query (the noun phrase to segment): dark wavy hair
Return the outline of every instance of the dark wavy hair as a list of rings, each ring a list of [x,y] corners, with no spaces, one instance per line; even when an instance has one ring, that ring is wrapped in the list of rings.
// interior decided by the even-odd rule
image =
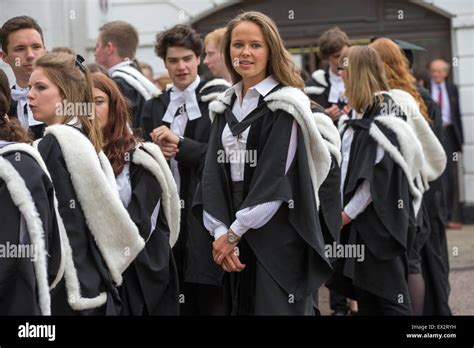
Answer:
[[[108,95],[109,101],[109,106],[107,123],[102,131],[103,135],[103,150],[111,163],[115,176],[119,175],[123,170],[126,160],[126,153],[133,149],[136,143],[141,140],[133,135],[131,128],[131,117],[127,101],[120,91],[115,82],[106,75],[99,73],[92,73],[92,78],[93,86]]]

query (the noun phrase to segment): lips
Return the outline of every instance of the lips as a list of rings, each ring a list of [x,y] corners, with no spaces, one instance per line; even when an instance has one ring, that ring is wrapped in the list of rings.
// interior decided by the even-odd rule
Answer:
[[[253,62],[242,60],[244,61],[241,61],[239,62],[239,66],[242,68],[249,68],[252,64],[253,66]]]

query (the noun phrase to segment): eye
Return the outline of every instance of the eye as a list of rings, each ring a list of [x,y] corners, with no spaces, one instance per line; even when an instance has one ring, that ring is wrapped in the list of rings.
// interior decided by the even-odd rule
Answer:
[[[184,60],[186,62],[190,62],[192,59],[192,57],[185,57]]]
[[[261,46],[261,44],[257,43],[253,43],[252,46],[252,48],[260,48]]]
[[[19,52],[24,50],[24,47],[17,47],[13,50],[16,52]]]
[[[243,45],[240,43],[235,43],[234,42],[233,47],[237,48],[241,48]]]
[[[42,48],[44,46],[37,44],[32,46],[33,48],[33,49],[37,50]]]
[[[41,85],[37,85],[36,88],[36,89],[41,91],[46,89],[46,86]]]

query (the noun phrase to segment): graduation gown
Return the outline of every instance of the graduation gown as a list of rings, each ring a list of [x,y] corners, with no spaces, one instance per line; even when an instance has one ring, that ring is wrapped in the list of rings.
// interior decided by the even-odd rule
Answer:
[[[130,170],[131,200],[127,208],[131,218],[139,229],[141,237],[146,241],[145,247],[124,273],[124,281],[120,289],[120,293],[122,301],[122,315],[179,315],[178,288],[178,275],[170,244],[170,229],[163,206],[164,200],[160,201],[160,210],[155,222],[155,227],[152,231],[152,214],[162,196],[164,191],[155,176],[159,174],[150,170],[154,164],[147,163],[146,169],[137,158],[141,154],[140,161],[156,162],[143,147],[135,150],[131,154]],[[178,220],[177,228],[179,228],[179,218],[180,208],[177,203],[173,208],[173,218]],[[178,200],[176,187],[174,187],[174,194]],[[168,166],[162,170],[168,170],[172,179]],[[174,234],[178,233],[175,228]],[[162,162],[166,163],[164,157]],[[160,151],[158,147],[155,151]],[[173,180],[171,184],[175,185]]]
[[[365,112],[361,120],[341,120],[345,131],[349,125],[355,130],[350,150],[350,155],[343,193],[343,207],[351,200],[360,184],[365,180],[369,180],[372,201],[362,213],[341,231],[341,245],[364,245],[364,259],[360,261],[354,257],[339,258],[335,263],[336,272],[328,282],[327,286],[350,298],[357,300],[355,288],[356,287],[396,304],[401,300],[405,305],[411,303],[407,286],[408,268],[408,252],[413,247],[416,225],[411,185],[412,180],[403,169],[404,164],[393,159],[400,155],[405,158],[400,141],[416,138],[405,121],[406,117],[397,112],[396,116],[382,117],[377,117],[387,112],[379,105]],[[374,166],[378,144],[386,151],[381,161]],[[396,105],[388,95],[384,94],[384,107]],[[415,143],[411,151],[421,153],[421,145]],[[383,136],[373,137],[377,129]],[[420,162],[419,156],[415,164]]]
[[[210,124],[208,104],[221,92],[228,88],[228,83],[224,83],[220,78],[207,82],[202,80],[196,89],[196,95],[202,117],[192,120],[188,120],[184,134],[184,140],[176,157],[181,181],[179,194],[183,205],[181,212],[181,227],[180,236],[173,250],[180,277],[186,282],[222,286],[223,269],[215,263],[212,257],[212,239],[202,223],[202,216],[192,214],[191,209],[199,176],[202,169],[202,165],[208,146]],[[165,124],[169,129],[170,124],[162,121],[170,101],[170,91],[166,91],[157,98],[151,99],[145,103],[141,119],[146,139],[150,140],[149,135],[155,128]]]
[[[121,204],[116,189],[109,186],[113,177],[108,182],[103,170],[111,172],[110,164],[102,170],[99,160],[90,142],[78,128],[65,125],[48,126],[45,135],[37,145],[43,159],[51,175],[57,197],[60,215],[64,223],[66,234],[65,249],[66,260],[65,276],[55,289],[51,290],[51,301],[52,315],[111,315],[118,314],[120,310],[120,297],[116,286],[122,282],[121,275],[144,245],[144,241],[139,237],[137,229]]]
[[[3,252],[8,252],[8,245],[15,247],[18,253],[20,245],[25,245],[29,247],[30,255],[2,255],[0,262],[0,315],[50,315],[50,303],[49,284],[53,281],[59,270],[61,261],[60,254],[60,241],[57,217],[54,206],[54,191],[53,186],[48,176],[29,153],[35,151],[31,146],[24,144],[11,144],[0,148],[0,209],[3,221],[0,230],[0,245],[4,246]]]
[[[451,311],[449,307],[449,295],[450,291],[449,276],[449,260],[445,224],[447,217],[446,195],[443,178],[442,176],[434,181],[430,182],[430,188],[424,195],[424,204],[427,210],[428,216],[430,233],[428,238],[420,251],[421,257],[422,274],[425,281],[425,290],[424,315],[451,315]],[[431,97],[430,93],[425,88],[417,88],[426,105],[431,122],[430,126],[441,143],[443,143],[442,134],[442,123],[441,114],[438,105]]]
[[[318,188],[313,186],[305,141],[302,130],[298,125],[296,155],[286,175],[285,169],[292,126],[296,116],[292,114],[309,107],[309,101],[303,93],[291,87],[276,88],[266,96],[255,110],[236,126],[242,131],[249,127],[246,151],[256,151],[257,165],[253,168],[247,160],[244,171],[243,199],[239,207],[234,207],[229,163],[222,163],[216,156],[224,151],[221,139],[224,128],[229,122],[235,125],[232,110],[235,95],[210,110],[215,113],[200,188],[197,193],[195,205],[229,227],[235,219],[235,211],[263,203],[278,200],[284,201],[273,217],[261,228],[248,230],[239,242],[240,254],[246,253],[251,262],[242,273],[230,273],[230,293],[241,290],[235,288],[235,277],[246,278],[239,300],[232,299],[228,305],[227,311],[232,314],[260,315],[265,314],[289,315],[313,314],[311,294],[329,278],[332,270],[328,260],[324,254],[324,241],[320,223],[315,194]],[[320,150],[325,153],[327,149],[320,137]],[[327,152],[327,163],[331,158]],[[290,304],[289,298],[295,300]],[[313,118],[310,112],[308,118]]]

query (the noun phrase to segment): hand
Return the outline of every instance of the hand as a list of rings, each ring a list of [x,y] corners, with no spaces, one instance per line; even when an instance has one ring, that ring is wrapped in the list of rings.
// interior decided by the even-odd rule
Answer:
[[[159,145],[160,148],[166,160],[169,160],[178,153],[179,153],[179,149],[177,146],[177,145],[167,142],[161,142]]]
[[[150,134],[150,136],[155,143],[159,145],[159,144],[163,142],[167,143],[166,142],[177,145],[179,144],[179,136],[174,133],[167,127],[163,125],[159,127],[154,129]]]
[[[220,265],[226,256],[233,251],[233,250],[236,245],[236,243],[229,243],[227,239],[227,235],[223,234],[225,235],[220,236],[218,239],[213,242],[213,257],[215,262]]]
[[[235,249],[238,247],[234,247],[234,251],[228,254],[223,260],[221,265],[223,269],[227,272],[240,272],[247,266],[245,265],[240,262],[238,254]]]
[[[342,114],[341,110],[339,108],[336,104],[333,104],[332,106],[326,109],[325,110],[325,111],[331,118],[334,121],[338,120],[338,119]]]
[[[352,221],[350,217],[343,211],[342,214],[342,225],[344,226],[348,224]]]
[[[349,115],[349,114],[351,110],[351,106],[350,105],[346,104],[342,110],[342,113],[348,115]]]

